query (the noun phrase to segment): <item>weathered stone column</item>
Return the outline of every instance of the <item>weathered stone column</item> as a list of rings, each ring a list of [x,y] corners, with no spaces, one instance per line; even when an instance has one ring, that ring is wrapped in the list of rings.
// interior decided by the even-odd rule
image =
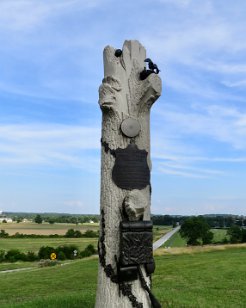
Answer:
[[[138,41],[125,41],[122,50],[116,50],[108,45],[104,50],[104,78],[99,89],[99,101],[103,116],[102,125],[101,176],[101,220],[100,229],[98,282],[96,308],[119,308],[142,307],[151,307],[148,294],[142,287],[139,279],[119,285],[117,281],[117,260],[119,259],[120,223],[122,219],[123,212],[127,213],[129,220],[150,220],[150,199],[151,189],[147,171],[151,170],[150,151],[150,129],[149,125],[150,109],[152,105],[161,93],[161,80],[156,71],[149,72],[144,80],[140,80],[140,74],[145,68],[146,50]],[[116,164],[116,158],[125,156],[129,159],[131,153],[135,154],[135,161],[139,154],[141,161],[140,166],[136,172],[131,174],[122,166],[119,158],[119,165]],[[146,281],[149,286],[149,279],[145,273],[145,269],[141,267]],[[132,172],[134,161],[129,163],[131,167],[125,166]],[[146,152],[146,166],[143,165]],[[123,155],[121,156],[121,149],[125,149]]]

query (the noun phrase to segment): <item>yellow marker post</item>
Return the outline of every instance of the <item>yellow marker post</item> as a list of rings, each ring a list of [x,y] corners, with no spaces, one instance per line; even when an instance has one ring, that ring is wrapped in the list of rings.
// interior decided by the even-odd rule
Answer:
[[[51,253],[50,258],[51,260],[55,260],[57,258],[56,253],[52,252],[54,253]]]

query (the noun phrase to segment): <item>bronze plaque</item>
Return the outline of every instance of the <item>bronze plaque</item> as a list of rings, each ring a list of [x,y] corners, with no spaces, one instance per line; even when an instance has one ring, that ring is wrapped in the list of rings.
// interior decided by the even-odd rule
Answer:
[[[148,155],[147,151],[138,149],[138,147],[134,144],[130,144],[127,148],[123,149],[119,148],[115,150],[115,158],[116,156],[115,164],[112,171],[112,177],[115,184],[122,189],[130,190],[137,189],[142,189],[146,187],[146,186],[150,184],[150,171],[147,162],[147,155]]]
[[[138,221],[136,222],[121,222],[120,245],[120,261],[122,265],[131,265],[153,263],[153,235],[152,231],[153,225],[151,221]]]

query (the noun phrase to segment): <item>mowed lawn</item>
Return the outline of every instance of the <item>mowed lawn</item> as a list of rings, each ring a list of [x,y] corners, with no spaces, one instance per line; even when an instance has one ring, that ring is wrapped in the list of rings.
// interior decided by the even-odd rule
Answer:
[[[186,252],[180,254],[170,254],[156,257],[157,265],[157,269],[153,279],[154,290],[157,297],[163,299],[163,307],[166,307],[164,301],[172,307],[226,307],[231,308],[242,307],[246,307],[246,249],[246,245],[241,245],[237,248],[231,248],[231,245],[227,247],[222,245],[219,247],[203,247],[187,248],[176,248],[176,253],[178,250]]]
[[[156,256],[156,271],[153,277],[153,291],[164,307],[202,307],[207,308],[222,307],[231,308],[246,307],[246,282],[245,278],[246,268],[246,245],[242,245],[236,248],[228,248],[224,247],[223,250],[199,252],[194,249],[188,253],[172,254],[165,254]],[[0,273],[0,308],[49,307],[67,307],[71,308],[76,307],[94,307],[96,291],[97,270],[98,258],[92,258],[73,261],[67,265],[48,268],[37,268],[24,272]],[[187,253],[189,248],[185,248]]]

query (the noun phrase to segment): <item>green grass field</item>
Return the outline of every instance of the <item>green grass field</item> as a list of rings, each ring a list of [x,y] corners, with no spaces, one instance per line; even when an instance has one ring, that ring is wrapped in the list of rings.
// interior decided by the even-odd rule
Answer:
[[[53,307],[91,307],[94,300],[95,294],[97,270],[97,261],[95,258],[91,260],[84,260],[74,261],[68,265],[45,268],[36,268],[24,272],[0,273],[0,291],[1,295],[0,304],[1,307]]]
[[[181,237],[179,232],[177,232],[162,246],[167,247],[185,247],[187,243],[186,240]],[[212,243],[216,243],[220,242],[225,238],[229,239],[229,237],[227,235],[227,230],[223,229],[214,229],[210,230],[212,231],[214,235]]]
[[[186,247],[186,242],[177,232],[164,246],[174,248],[156,250],[156,260],[157,268],[153,280],[154,292],[161,301],[164,307],[229,307],[246,307],[246,288],[245,277],[246,267],[245,263],[246,251],[246,246],[196,247]],[[96,288],[97,262],[95,258],[72,261],[66,261],[55,267],[40,268],[36,262],[0,263],[0,308],[57,307],[94,307]],[[56,246],[68,244],[75,244],[82,250],[89,244],[97,245],[96,238],[14,238],[0,238],[0,249],[7,250],[15,248],[23,252],[32,251],[37,252],[41,246]],[[21,230],[29,230],[29,233],[44,234],[65,233],[67,229],[72,228],[82,231],[90,229],[98,230],[98,225],[82,225],[78,226],[65,224],[50,225],[45,223],[41,225],[28,223],[24,225],[16,224],[9,225],[9,229],[4,228],[8,233],[14,232],[27,233]],[[170,227],[154,226],[154,241],[169,231]],[[218,242],[226,236],[226,230],[214,230],[214,242]],[[23,270],[19,272],[4,273],[5,270],[19,269]]]
[[[38,263],[36,262],[17,262],[13,263],[0,263],[0,273],[1,271],[12,270],[25,268],[32,267],[38,267]]]
[[[242,245],[236,248],[224,248],[223,250],[204,252],[188,253],[172,254],[156,256],[156,271],[153,277],[153,291],[164,307],[180,308],[181,307],[195,307],[208,308],[215,307],[235,308],[246,307],[246,285],[245,280],[246,264],[245,260],[246,254],[246,245]],[[94,307],[96,291],[97,267],[98,262],[96,258],[91,258],[74,261],[64,266],[58,266],[50,268],[36,268],[24,272],[0,273],[0,304],[1,308],[21,308],[68,307],[70,308],[81,307],[85,308]]]
[[[245,279],[246,265],[245,261],[246,253],[246,246],[243,248],[232,248],[221,251],[215,251],[187,254],[171,255],[164,257],[157,257],[157,269],[153,281],[155,291],[156,295],[176,307],[231,307],[246,307],[246,286]]]
[[[76,244],[82,251],[88,244],[93,244],[96,249],[98,238],[0,238],[0,250],[18,249],[22,252],[26,252],[30,251],[37,252],[41,246],[49,246],[56,247],[61,245],[70,244]],[[89,229],[96,231],[100,228],[98,224],[85,224],[76,226],[71,224],[54,224],[52,225],[47,223],[43,224],[29,223],[21,223],[17,224],[15,223],[13,224],[0,224],[0,229],[4,229],[7,233],[11,234],[15,234],[17,232],[27,234],[52,234],[56,233],[61,234],[65,234],[68,229],[72,228],[84,232]],[[154,236],[154,241],[155,241],[166,233],[171,230],[171,227],[161,226],[154,226],[153,230]]]
[[[153,240],[156,241],[168,232],[172,230],[172,226],[153,226]]]
[[[179,232],[177,232],[162,246],[167,247],[185,247],[186,245],[186,240],[181,237]]]
[[[18,249],[22,252],[26,252],[31,251],[36,253],[42,245],[43,246],[50,246],[55,248],[56,247],[62,245],[74,244],[78,246],[79,249],[82,250],[91,243],[96,249],[98,240],[97,238],[17,238],[19,239],[13,238],[1,238],[0,241],[0,250],[4,250],[6,251],[12,249]]]
[[[68,229],[80,230],[83,234],[86,230],[91,230],[95,231],[99,230],[99,224],[97,223],[89,224],[91,223],[77,224],[79,225],[73,224],[65,224],[59,223],[53,224],[45,223],[39,224],[31,222],[20,223],[0,223],[0,230],[2,229],[6,231],[10,236],[18,232],[25,234],[31,234],[46,235],[55,234],[64,235]],[[164,235],[164,234],[173,228],[170,226],[154,226],[153,229],[154,234],[154,238],[157,239]]]
[[[227,240],[229,240],[229,236],[227,234],[227,230],[225,229],[212,229],[212,231],[214,235],[213,239],[213,243],[221,242],[223,239],[227,238]]]

